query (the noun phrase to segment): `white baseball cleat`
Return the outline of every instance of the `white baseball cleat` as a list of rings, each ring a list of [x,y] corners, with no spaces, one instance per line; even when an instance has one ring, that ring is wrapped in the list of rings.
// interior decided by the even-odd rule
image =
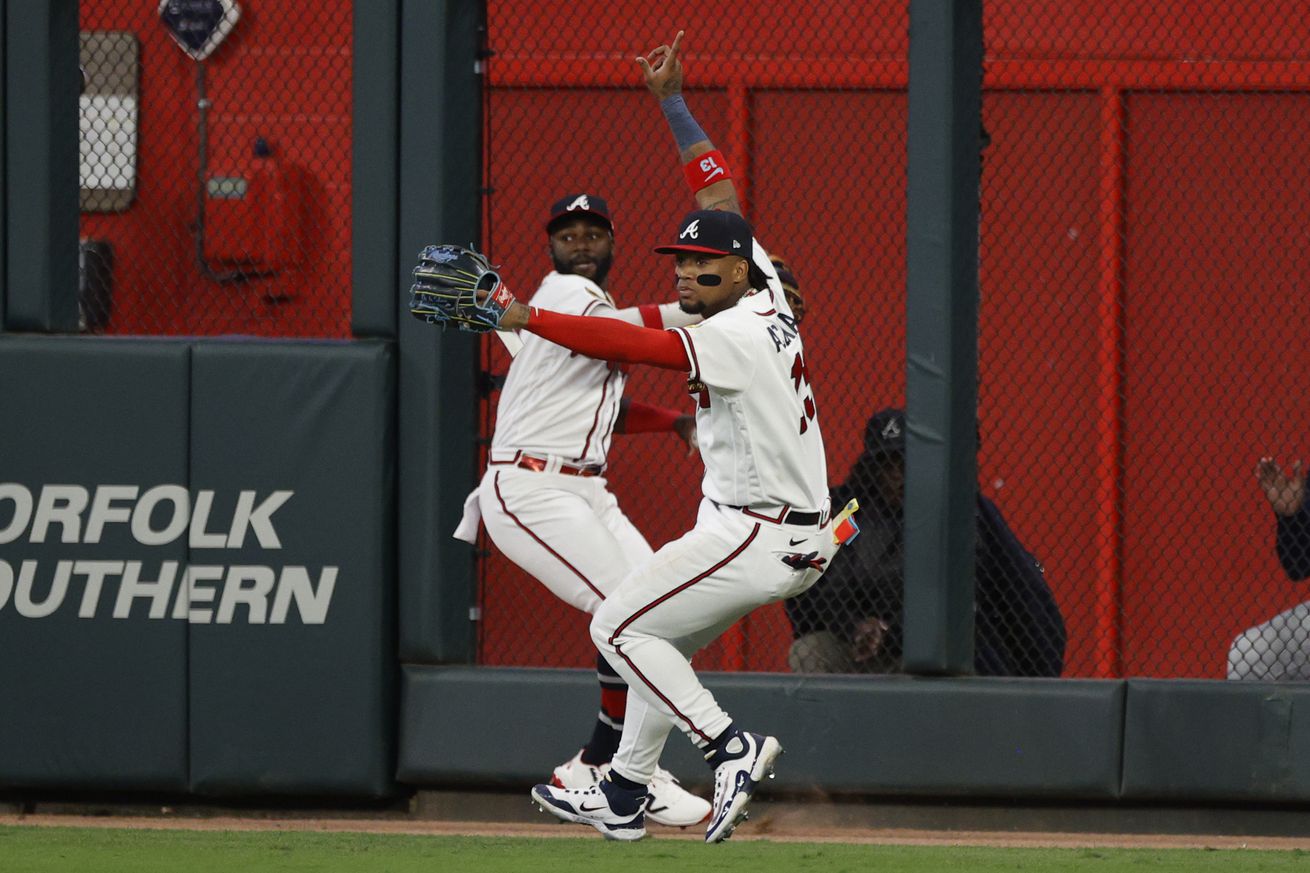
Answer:
[[[657,767],[649,786],[649,796],[645,812],[648,820],[664,826],[682,828],[702,823],[710,816],[711,808],[709,802],[685,790],[674,776],[665,769]],[[559,788],[584,790],[598,784],[609,771],[610,764],[593,765],[582,762],[580,752],[571,759],[554,769],[550,785]]]
[[[712,808],[709,802],[685,790],[674,776],[663,768],[657,767],[649,785],[649,795],[645,811],[648,818],[657,824],[673,827],[686,827],[704,822],[710,815]]]
[[[591,825],[609,840],[636,841],[646,836],[644,821],[644,800],[634,796],[630,800],[635,806],[635,812],[626,814],[615,811],[610,799],[601,784],[610,785],[611,792],[622,792],[610,783],[601,783],[586,789],[566,789],[544,784],[536,785],[531,792],[533,800],[541,809],[565,821]]]
[[[596,765],[584,763],[581,758],[583,751],[579,751],[574,757],[554,769],[550,784],[557,788],[578,789],[586,789],[599,783],[608,768],[608,764]]]
[[[717,843],[729,838],[738,824],[746,818],[746,808],[759,782],[767,776],[772,777],[774,762],[783,750],[778,740],[771,737],[743,731],[728,741],[721,754],[723,758],[715,770],[715,787],[712,817],[704,839],[708,843]]]

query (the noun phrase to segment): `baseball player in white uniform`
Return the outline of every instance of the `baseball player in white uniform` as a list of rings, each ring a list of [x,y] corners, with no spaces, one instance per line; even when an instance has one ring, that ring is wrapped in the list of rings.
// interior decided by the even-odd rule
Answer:
[[[646,540],[621,510],[603,475],[614,432],[673,430],[694,443],[692,417],[622,399],[627,375],[622,367],[582,356],[528,333],[512,363],[500,398],[488,466],[478,489],[470,495],[457,537],[475,542],[479,514],[493,542],[505,555],[567,603],[592,615],[634,566],[653,554]],[[618,309],[606,288],[613,247],[613,225],[606,202],[593,194],[570,194],[553,205],[546,225],[555,269],[544,278],[530,302],[557,312],[663,327],[692,324],[700,318],[682,313],[676,303]],[[627,684],[602,655],[597,658],[602,705],[591,738],[576,755],[553,771],[552,785],[582,790],[594,786],[606,771],[617,748],[629,706]],[[709,802],[684,790],[668,772],[657,767],[652,776],[646,815],[660,824],[684,827],[704,821],[710,811]]]
[[[724,211],[695,211],[682,222],[677,243],[656,250],[675,254],[678,289],[683,305],[707,316],[700,325],[665,332],[625,325],[582,325],[581,320],[518,304],[506,313],[506,322],[587,355],[685,370],[697,405],[697,434],[706,469],[696,527],[636,567],[594,614],[590,632],[600,651],[645,702],[667,718],[636,718],[631,704],[621,743],[606,779],[585,790],[536,785],[532,797],[546,810],[563,819],[591,824],[609,838],[631,840],[645,835],[642,803],[671,725],[676,723],[704,752],[715,773],[715,794],[706,842],[725,840],[744,816],[747,801],[782,749],[777,739],[739,729],[699,681],[688,659],[755,607],[798,594],[815,582],[837,549],[829,517],[826,460],[800,335],[773,276],[756,290],[747,277],[763,271],[768,258],[752,262],[734,252],[758,252],[745,219]]]
[[[679,35],[672,47],[663,46],[638,61],[675,134],[697,202],[735,211],[697,209],[682,220],[676,241],[655,251],[675,255],[675,277],[681,310],[705,317],[699,325],[665,331],[566,315],[515,302],[502,314],[501,329],[521,329],[590,357],[625,363],[642,363],[686,372],[696,407],[697,437],[704,462],[703,497],[694,529],[638,564],[595,612],[590,631],[600,652],[654,712],[637,717],[632,706],[609,774],[596,785],[578,790],[538,784],[531,794],[540,807],[560,818],[593,826],[610,839],[635,840],[645,835],[643,802],[672,723],[701,748],[714,771],[715,793],[706,842],[725,840],[746,814],[746,804],[782,750],[778,739],[740,729],[699,681],[689,657],[752,609],[802,592],[816,581],[839,546],[829,514],[825,455],[801,338],[772,265],[736,208],[736,197],[725,161],[691,117],[680,95]]]

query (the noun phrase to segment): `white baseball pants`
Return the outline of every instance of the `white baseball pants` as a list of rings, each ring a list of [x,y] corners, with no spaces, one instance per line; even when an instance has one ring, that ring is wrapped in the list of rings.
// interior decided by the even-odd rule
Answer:
[[[603,656],[654,711],[639,714],[630,708],[614,766],[623,776],[648,784],[673,723],[678,725],[696,745],[703,747],[731,724],[731,719],[699,681],[688,659],[754,608],[804,592],[823,572],[816,568],[797,569],[783,562],[783,557],[816,553],[824,567],[836,552],[829,523],[805,527],[768,523],[703,499],[694,530],[660,549],[650,560],[637,567],[596,611],[591,626],[592,637]]]
[[[513,562],[542,583],[563,601],[591,615],[633,568],[653,555],[649,544],[618,506],[603,477],[584,477],[528,470],[508,465],[489,465],[478,490],[483,523],[496,546]]]
[[[605,479],[533,471],[507,465],[489,465],[478,490],[482,520],[493,542],[508,558],[547,587],[563,601],[592,615],[635,566],[646,561],[654,553],[645,539],[620,508]],[[650,712],[649,704],[639,695],[628,694],[624,724],[631,720],[644,725],[663,723],[662,737],[672,728],[665,716]]]

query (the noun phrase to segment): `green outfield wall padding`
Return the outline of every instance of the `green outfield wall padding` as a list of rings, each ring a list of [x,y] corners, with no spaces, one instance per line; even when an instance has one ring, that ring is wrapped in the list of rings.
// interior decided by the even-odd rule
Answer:
[[[1127,683],[1123,793],[1129,799],[1212,801],[1235,799],[1276,802],[1310,801],[1310,687],[1297,683],[1256,683],[1213,681],[1133,680]]]
[[[741,727],[777,735],[787,750],[771,788],[791,792],[814,790],[890,795],[1114,799],[1119,791],[1123,689],[1121,682],[1028,680],[829,677],[820,679],[760,674],[705,674],[705,683]],[[595,679],[591,671],[408,666],[403,671],[398,779],[413,786],[482,785],[527,786],[549,777],[551,768],[573,754],[588,736],[598,703]],[[712,774],[681,732],[674,732],[666,748],[664,764],[688,785],[707,786]]]
[[[169,617],[174,586],[156,584],[186,563],[186,535],[166,536],[171,496],[186,495],[190,348],[183,343],[0,336],[0,610],[0,788],[20,787],[179,791],[187,786],[187,622]],[[141,543],[136,531],[156,531]]]
[[[190,477],[198,505],[210,494],[209,523],[192,529],[192,572],[204,571],[193,587],[189,657],[192,791],[207,795],[269,794],[383,796],[393,788],[395,716],[394,490],[395,468],[393,346],[378,340],[349,343],[230,342],[197,344],[193,353]]]

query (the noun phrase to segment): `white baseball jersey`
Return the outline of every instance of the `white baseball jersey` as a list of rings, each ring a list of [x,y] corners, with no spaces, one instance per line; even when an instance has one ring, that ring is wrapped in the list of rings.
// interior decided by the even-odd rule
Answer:
[[[522,333],[523,348],[511,364],[499,403],[492,449],[498,454],[517,451],[556,456],[575,465],[605,464],[626,381],[626,372],[618,365],[585,357],[530,333]],[[552,272],[545,277],[530,301],[530,305],[572,315],[613,314],[615,305],[609,294],[584,276]]]
[[[669,719],[625,720],[623,739],[613,761],[614,771],[642,783],[651,779],[672,723],[702,748],[734,723],[695,674],[689,660],[693,653],[758,606],[798,594],[814,584],[838,550],[827,518],[808,524],[787,522],[782,507],[803,512],[823,511],[828,501],[825,455],[800,335],[768,259],[756,242],[753,261],[769,278],[769,288],[743,297],[735,306],[693,326],[676,328],[691,364],[689,385],[698,401],[697,434],[706,469],[696,527],[639,565],[597,609],[591,627],[592,639],[606,659],[647,704]],[[746,514],[734,505],[769,512]]]
[[[748,293],[735,306],[691,327],[677,328],[691,362],[689,387],[697,398],[697,429],[700,452],[706,468],[703,484],[704,495],[719,504],[738,506],[786,506],[802,511],[822,510],[827,502],[826,460],[800,334],[779,290]]]

